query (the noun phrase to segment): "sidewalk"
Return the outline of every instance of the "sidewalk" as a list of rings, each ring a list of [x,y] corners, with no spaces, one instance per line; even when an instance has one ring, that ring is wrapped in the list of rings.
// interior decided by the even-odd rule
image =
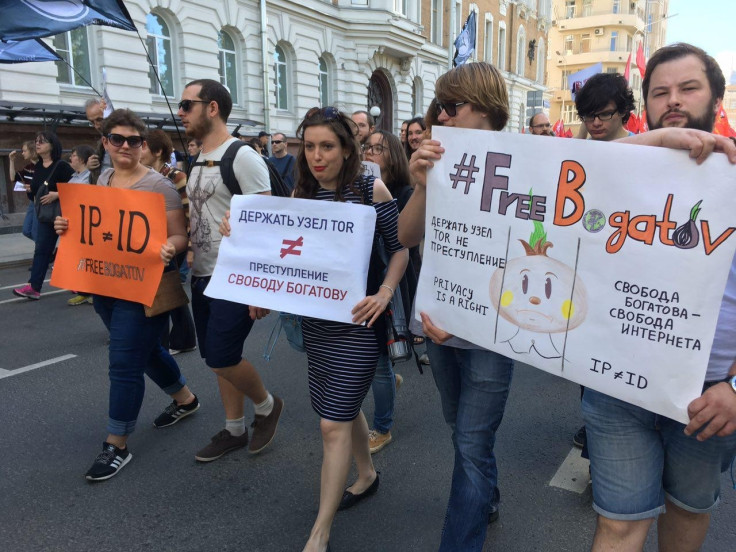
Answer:
[[[34,243],[19,232],[18,233],[0,234],[0,268],[5,268],[15,266],[30,265],[32,261],[34,250]]]

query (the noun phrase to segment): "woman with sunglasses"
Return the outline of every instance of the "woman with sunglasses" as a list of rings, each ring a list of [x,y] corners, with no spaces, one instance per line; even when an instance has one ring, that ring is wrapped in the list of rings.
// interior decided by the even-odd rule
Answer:
[[[41,204],[47,205],[58,201],[57,183],[67,183],[75,172],[67,162],[61,160],[62,150],[61,144],[55,133],[48,131],[44,131],[37,134],[35,141],[35,150],[39,158],[34,167],[30,193],[34,198],[45,183],[48,187],[48,193],[39,199]],[[40,292],[57,243],[58,237],[54,229],[54,223],[37,221],[35,246],[30,278],[27,284],[19,288],[13,289],[13,294],[35,300],[40,299]]]
[[[321,418],[320,425],[323,442],[323,456],[319,511],[304,552],[323,552],[327,549],[331,525],[337,510],[349,508],[376,492],[380,480],[371,460],[368,442],[368,425],[360,408],[371,384],[380,350],[385,348],[385,331],[379,328],[382,316],[406,267],[408,254],[397,240],[397,208],[386,186],[371,176],[363,176],[356,127],[350,117],[332,107],[311,109],[298,128],[297,135],[301,142],[297,159],[297,182],[293,197],[327,201],[337,201],[373,205],[377,213],[376,232],[382,236],[390,259],[385,277],[371,277],[375,270],[369,271],[368,295],[353,308],[353,325],[305,317],[302,324],[305,347],[307,352],[309,384],[312,406]],[[358,479],[344,491],[351,462],[351,452],[357,465]]]
[[[199,402],[188,388],[175,360],[160,344],[160,336],[168,319],[168,313],[146,318],[142,304],[125,300],[96,295],[92,304],[110,333],[109,358],[109,375],[110,379],[108,433],[101,452],[85,475],[88,481],[104,481],[117,474],[133,457],[126,447],[129,435],[134,431],[145,391],[144,373],[162,389],[174,400],[154,422],[155,427],[166,427],[195,412],[199,407]],[[146,129],[142,120],[129,109],[116,109],[102,124],[102,143],[112,162],[112,168],[106,170],[99,176],[98,185],[160,193],[164,196],[166,212],[167,242],[161,245],[160,255],[163,262],[169,265],[176,254],[186,251],[188,241],[185,218],[180,197],[169,180],[157,172],[139,163]],[[68,218],[57,217],[55,225],[58,234],[63,234],[68,229]]]
[[[409,167],[403,145],[398,137],[384,130],[377,130],[370,135],[363,149],[365,160],[378,164],[382,179],[392,196],[397,199],[397,208],[400,213],[413,193],[410,184]],[[398,374],[394,374],[393,367],[388,355],[382,353],[379,359],[372,385],[372,389],[375,403],[373,424],[369,434],[370,453],[377,453],[393,440],[391,432],[396,392],[404,379]],[[406,314],[410,312],[410,303],[416,291],[416,281],[420,264],[418,247],[414,247],[409,250],[410,260],[406,275],[406,286],[402,285],[402,298],[406,300],[405,308]]]
[[[451,488],[439,551],[482,551],[488,524],[498,518],[499,491],[497,485],[497,467],[493,450],[496,434],[502,419],[513,371],[513,362],[508,358],[453,336],[442,330],[442,320],[432,320],[424,313],[420,313],[424,335],[430,340],[427,345],[431,368],[440,396],[445,421],[452,428],[455,457]],[[483,62],[465,64],[451,70],[436,81],[435,98],[430,105],[427,117],[427,124],[492,131],[502,131],[509,118],[508,97],[504,79],[496,68]],[[427,172],[445,151],[438,140],[425,139],[411,158],[410,169],[414,191],[400,217],[398,238],[406,246],[417,246],[424,235],[427,177]]]

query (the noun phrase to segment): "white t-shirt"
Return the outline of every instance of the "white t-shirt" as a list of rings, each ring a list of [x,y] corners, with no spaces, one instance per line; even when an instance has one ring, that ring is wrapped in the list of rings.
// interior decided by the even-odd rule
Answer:
[[[187,192],[190,208],[190,239],[194,255],[192,274],[198,277],[212,276],[216,262],[221,238],[218,228],[221,221],[230,206],[231,194],[221,177],[220,165],[210,167],[206,166],[197,166],[193,167],[187,183]],[[239,148],[233,163],[233,170],[243,194],[255,194],[271,191],[268,169],[258,153],[249,146]],[[196,162],[220,161],[229,146],[238,139],[233,137],[227,140],[213,151],[201,154]]]

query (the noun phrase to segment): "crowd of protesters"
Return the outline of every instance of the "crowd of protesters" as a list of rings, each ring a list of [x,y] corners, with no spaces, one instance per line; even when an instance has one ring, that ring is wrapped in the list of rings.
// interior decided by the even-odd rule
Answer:
[[[149,131],[135,113],[120,109],[103,118],[104,103],[92,100],[85,105],[88,120],[101,133],[98,145],[76,145],[67,164],[57,135],[46,130],[11,154],[10,176],[23,184],[32,202],[22,232],[36,243],[29,282],[13,293],[37,301],[58,238],[69,227],[66,213],[51,220],[41,206],[58,202],[57,182],[74,182],[155,191],[166,197],[167,241],[159,246],[167,270],[190,269],[192,309],[170,314],[175,326],[168,332],[169,313],[147,318],[140,303],[95,295],[91,302],[110,332],[110,398],[108,435],[86,478],[94,482],[114,477],[132,458],[126,443],[134,429],[143,396],[144,373],[173,399],[153,424],[160,428],[171,426],[200,409],[198,398],[189,390],[172,353],[197,349],[214,376],[223,405],[224,425],[194,456],[198,462],[211,462],[242,447],[256,455],[272,443],[286,402],[271,392],[253,363],[243,357],[243,347],[254,323],[268,314],[268,310],[203,295],[216,263],[221,240],[229,235],[228,210],[232,194],[218,166],[230,150],[236,183],[242,194],[270,194],[269,168],[276,170],[295,198],[370,204],[378,214],[374,242],[384,247],[390,261],[380,270],[370,267],[366,296],[353,307],[353,325],[305,317],[302,321],[312,407],[320,418],[323,453],[318,514],[303,550],[310,552],[330,550],[329,535],[337,511],[353,507],[379,490],[379,474],[371,456],[391,443],[396,393],[402,382],[387,353],[382,314],[398,287],[404,285],[411,304],[421,264],[420,250],[425,231],[427,172],[445,151],[431,133],[433,125],[494,132],[503,131],[509,119],[509,100],[503,75],[492,65],[478,61],[454,68],[439,78],[427,114],[403,122],[399,135],[377,129],[370,111],[343,112],[333,107],[311,108],[303,118],[294,137],[297,155],[288,154],[288,136],[281,132],[249,138],[227,130],[232,101],[226,88],[211,79],[192,80],[184,89],[177,114],[187,134],[188,175],[171,163],[172,141],[160,130]],[[572,440],[589,456],[597,524],[592,550],[642,550],[651,524],[656,518],[660,551],[697,550],[703,544],[720,491],[720,477],[736,454],[736,262],[728,279],[702,395],[688,406],[691,422],[685,425],[587,388],[581,391],[584,424]],[[501,497],[494,445],[512,382],[513,360],[445,332],[443,322],[422,312],[410,317],[417,344],[426,342],[428,358],[454,449],[454,467],[440,543],[440,551],[482,551],[488,526],[499,518]],[[576,95],[576,108],[588,139],[689,150],[693,158],[725,154],[736,164],[736,140],[712,134],[714,120],[724,95],[725,79],[711,56],[685,43],[660,48],[648,62],[642,91],[649,131],[636,135],[625,128],[635,103],[625,78],[605,73],[590,78]],[[532,114],[527,129],[530,135],[555,136],[547,113]],[[360,406],[372,386],[376,412],[370,428]],[[250,435],[245,420],[246,398],[256,413]],[[358,479],[346,487],[352,459],[356,462]],[[90,295],[81,291],[70,305],[89,302]],[[366,172],[365,164],[376,164],[380,177]],[[543,144],[534,145],[543,156]]]

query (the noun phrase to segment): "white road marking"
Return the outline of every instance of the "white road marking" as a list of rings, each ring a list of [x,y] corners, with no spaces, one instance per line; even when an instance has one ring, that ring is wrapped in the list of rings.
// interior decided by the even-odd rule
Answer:
[[[71,354],[61,356],[51,359],[27,366],[13,370],[0,369],[0,379],[13,376],[30,371],[77,357],[77,355]]]
[[[1,287],[0,286],[0,290],[4,290],[9,289],[20,287],[26,284],[28,282],[25,282],[17,284]],[[50,282],[50,279],[47,279],[43,281],[46,283]]]
[[[590,481],[589,474],[589,460],[581,458],[581,450],[573,447],[559,468],[550,482],[549,485],[580,494],[585,491]]]
[[[32,301],[34,300],[23,297],[16,297],[14,298],[1,301],[0,300],[0,304],[23,301]],[[41,297],[45,297],[54,294],[68,292],[68,290],[63,289],[54,291],[41,293]]]

